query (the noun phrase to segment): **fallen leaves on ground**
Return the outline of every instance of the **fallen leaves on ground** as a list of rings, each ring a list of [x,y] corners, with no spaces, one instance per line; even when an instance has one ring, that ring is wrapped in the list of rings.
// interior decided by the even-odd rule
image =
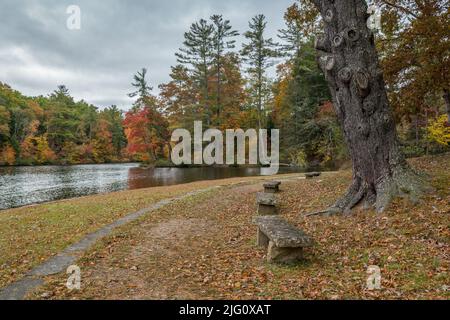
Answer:
[[[317,246],[308,250],[304,262],[294,266],[270,265],[265,262],[265,251],[255,247],[256,227],[251,223],[256,211],[255,196],[262,188],[261,183],[225,187],[169,205],[117,230],[114,234],[100,242],[78,262],[82,271],[82,290],[69,292],[65,287],[66,275],[47,277],[47,284],[36,292],[33,298],[58,299],[449,299],[450,237],[450,198],[448,165],[450,161],[450,155],[413,160],[414,166],[430,174],[436,190],[415,207],[398,199],[385,214],[357,210],[352,216],[320,217],[305,218],[304,214],[328,206],[344,192],[350,180],[350,171],[324,175],[318,179],[283,182],[279,199],[283,216],[315,239]],[[381,268],[381,290],[368,291],[366,284],[368,276],[367,271],[372,264]]]

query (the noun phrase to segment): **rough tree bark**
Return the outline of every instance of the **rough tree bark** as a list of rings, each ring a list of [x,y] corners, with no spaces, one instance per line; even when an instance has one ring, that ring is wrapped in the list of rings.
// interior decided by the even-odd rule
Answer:
[[[378,212],[382,212],[394,198],[399,196],[408,198],[416,202],[427,187],[426,181],[409,166],[400,150],[395,125],[386,93],[384,80],[374,43],[374,36],[367,26],[367,3],[363,0],[312,0],[323,16],[325,32],[317,37],[316,44],[319,64],[324,72],[332,94],[335,111],[343,131],[353,164],[353,181],[345,196],[338,200],[334,206],[320,214],[347,213],[360,204],[368,209],[374,207]]]

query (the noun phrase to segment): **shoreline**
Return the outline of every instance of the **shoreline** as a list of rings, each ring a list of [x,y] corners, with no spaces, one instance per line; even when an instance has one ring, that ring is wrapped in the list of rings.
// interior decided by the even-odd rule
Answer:
[[[97,163],[90,163],[68,164],[55,164],[23,165],[0,165],[0,168],[18,168],[41,167],[69,167],[73,166],[106,165],[114,165],[135,164],[139,166],[137,167],[144,168],[177,168],[181,169],[188,168],[264,168],[267,166],[255,165],[199,165],[193,165],[195,164],[187,165],[169,165],[171,164],[163,165],[148,165],[144,163],[138,162],[127,161],[125,162],[119,162]],[[278,167],[284,167],[297,168],[303,170],[303,168],[299,166],[292,165],[281,163]]]
[[[38,206],[50,204],[54,203],[65,202],[95,196],[105,196],[123,192],[130,192],[140,190],[150,190],[154,188],[159,188],[180,186],[189,184],[210,182],[219,181],[225,181],[231,179],[246,179],[259,178],[264,180],[269,179],[273,179],[282,178],[289,175],[303,175],[307,172],[293,172],[291,173],[282,173],[275,176],[265,176],[261,175],[236,177],[216,179],[208,179],[189,182],[183,182],[176,184],[172,184],[159,186],[147,187],[132,189],[127,188],[122,190],[103,192],[84,195],[47,201],[33,203],[21,206],[17,206],[3,209],[0,209],[0,215],[4,212],[10,210],[26,208],[33,208]],[[337,171],[322,171],[325,173],[333,173]],[[187,169],[196,169],[194,168],[184,168]]]

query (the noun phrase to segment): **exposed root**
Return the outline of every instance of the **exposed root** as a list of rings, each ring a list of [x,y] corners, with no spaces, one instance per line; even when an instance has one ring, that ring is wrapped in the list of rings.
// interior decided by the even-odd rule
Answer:
[[[342,213],[342,212],[340,209],[336,208],[329,208],[329,209],[322,211],[315,212],[304,215],[307,217],[316,216],[330,216]]]
[[[393,175],[385,179],[382,179],[376,186],[376,193],[377,195],[375,205],[376,211],[381,213],[386,210],[389,205],[395,198],[400,197],[405,199],[415,204],[419,202],[421,197],[426,193],[430,192],[432,188],[430,186],[425,176],[418,174],[410,168],[402,168],[402,169],[394,171]]]
[[[379,213],[384,212],[392,201],[396,198],[400,197],[406,199],[414,204],[418,203],[422,195],[430,191],[431,189],[426,178],[419,174],[407,166],[400,167],[393,171],[391,176],[380,178],[375,185],[369,185],[362,183],[360,178],[356,177],[345,195],[341,198],[331,207],[325,210],[307,214],[306,217],[317,216],[329,216],[341,214],[350,214],[355,207],[362,204],[363,209],[368,210],[374,209]]]

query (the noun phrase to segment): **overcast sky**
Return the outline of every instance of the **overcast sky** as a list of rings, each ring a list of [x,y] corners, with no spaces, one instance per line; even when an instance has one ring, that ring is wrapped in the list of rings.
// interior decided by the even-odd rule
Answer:
[[[43,0],[0,0],[0,82],[4,82],[27,95],[48,95],[60,84],[65,84],[77,100],[83,99],[102,108],[114,104],[125,110],[132,104],[126,94],[132,91],[130,84],[133,74],[144,66],[149,70],[149,80],[153,88],[169,80],[170,66],[176,64],[175,53],[183,42],[183,34],[193,22],[201,18],[207,18],[213,14],[223,14],[225,18],[230,19],[234,27],[242,33],[248,29],[248,22],[254,15],[262,13],[268,17],[268,36],[275,37],[278,29],[283,28],[283,15],[286,9],[295,0],[127,0],[83,0],[79,1]],[[70,30],[65,26],[69,16],[66,12],[68,5],[78,5],[81,10],[81,30]]]

